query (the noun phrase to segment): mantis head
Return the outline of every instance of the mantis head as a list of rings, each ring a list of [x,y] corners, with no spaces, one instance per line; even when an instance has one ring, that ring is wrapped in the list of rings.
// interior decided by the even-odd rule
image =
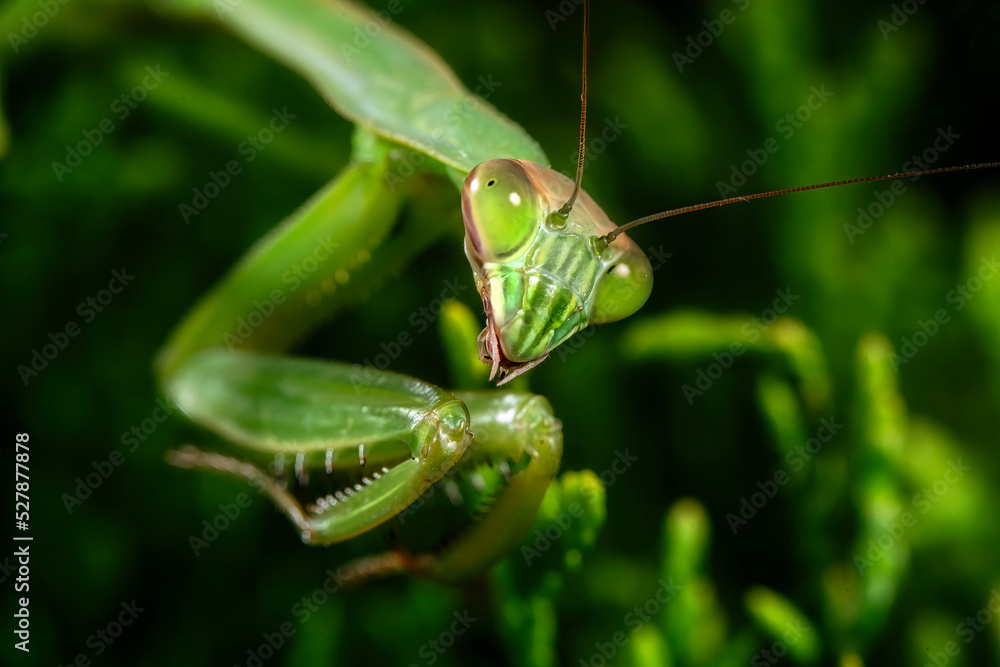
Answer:
[[[587,193],[577,189],[571,179],[545,166],[524,160],[494,159],[478,164],[467,176],[461,195],[466,236],[466,250],[487,314],[487,326],[480,338],[481,358],[508,373],[507,380],[535,365],[568,338],[590,325],[619,320],[637,311],[646,301],[652,289],[652,269],[643,251],[624,234],[609,244],[599,240],[616,227]]]

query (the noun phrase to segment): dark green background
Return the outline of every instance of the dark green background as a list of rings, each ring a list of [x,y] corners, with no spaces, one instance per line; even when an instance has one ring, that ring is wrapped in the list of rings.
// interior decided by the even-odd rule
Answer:
[[[272,507],[257,499],[202,555],[194,557],[187,538],[245,488],[236,482],[166,467],[163,452],[196,436],[176,415],[161,426],[70,516],[61,499],[157,407],[151,357],[186,311],[257,239],[339,171],[347,158],[350,129],[305,82],[211,24],[185,21],[153,4],[72,0],[16,55],[5,38],[0,53],[3,113],[10,130],[0,172],[0,271],[3,290],[4,452],[13,452],[13,433],[31,434],[31,656],[11,649],[12,576],[5,578],[3,654],[10,664],[68,664],[82,652],[99,664],[244,665],[246,650],[290,617],[289,608],[357,547],[306,548]],[[810,85],[824,85],[835,94],[748,182],[740,193],[895,171],[947,126],[962,135],[938,165],[999,159],[996,96],[1000,11],[996,2],[929,2],[885,41],[876,22],[892,13],[890,2],[754,2],[742,13],[730,2],[689,3],[666,11],[652,3],[594,3],[592,32],[590,129],[595,137],[611,117],[628,127],[587,169],[584,184],[615,221],[718,197],[716,184],[775,132],[774,123],[806,101]],[[564,470],[606,470],[625,447],[641,460],[608,489],[608,521],[584,569],[569,579],[558,605],[560,663],[575,666],[622,625],[622,616],[656,587],[664,511],[683,495],[703,502],[714,531],[708,574],[731,627],[757,650],[772,643],[752,630],[741,600],[748,587],[761,584],[782,592],[822,626],[818,565],[803,554],[800,497],[783,492],[735,537],[724,517],[782,464],[757,408],[754,385],[763,362],[744,358],[691,407],[681,391],[712,359],[673,363],[629,360],[624,323],[603,327],[565,361],[555,357],[531,374],[531,389],[548,397],[565,427]],[[672,252],[639,319],[684,307],[740,317],[758,316],[785,287],[802,296],[789,313],[818,333],[834,385],[834,416],[850,424],[854,390],[854,352],[861,334],[881,330],[896,347],[946,302],[946,294],[998,246],[998,177],[995,171],[922,178],[873,228],[850,245],[842,229],[889,184],[856,186],[709,211],[648,227],[632,235],[642,247]],[[983,606],[1000,579],[1000,543],[996,518],[1000,389],[1000,283],[992,283],[898,374],[907,409],[940,425],[974,469],[975,487],[926,526],[885,626],[874,640],[866,664],[924,664],[923,649],[938,650],[950,627]],[[538,139],[558,170],[572,171],[578,112],[580,11],[552,30],[544,12],[557,4],[413,2],[397,21],[436,49],[471,88],[485,74],[502,83],[489,100]],[[480,619],[441,663],[506,664],[487,595],[398,578],[337,596],[268,664],[426,664],[419,647],[446,628],[453,611],[473,608]],[[459,230],[435,247],[368,303],[321,328],[302,348],[309,354],[356,362],[372,358],[451,277],[472,285]],[[186,226],[177,209],[236,153],[242,139],[266,124],[274,106],[298,117],[203,213]],[[851,468],[836,512],[823,528],[836,560],[848,562],[860,515]],[[391,368],[447,386],[439,338],[430,328]],[[83,331],[26,387],[16,369],[72,319]],[[50,165],[107,116],[116,129],[60,183]],[[727,7],[738,17],[681,75],[671,57]],[[146,611],[100,658],[86,640],[133,598]],[[87,325],[75,309],[124,266],[135,280]],[[124,120],[109,106],[158,64],[171,75]],[[1000,630],[995,622],[951,664],[1000,664]],[[36,4],[16,1],[0,9],[2,34],[17,30]],[[846,435],[830,444],[830,454],[857,466]],[[824,660],[832,665],[834,637],[826,634]],[[462,300],[481,313],[471,288]]]

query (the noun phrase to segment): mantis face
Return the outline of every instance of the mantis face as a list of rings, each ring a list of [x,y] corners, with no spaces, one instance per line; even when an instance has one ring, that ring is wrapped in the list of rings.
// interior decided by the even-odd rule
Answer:
[[[491,380],[500,368],[505,376],[501,384],[541,362],[552,350],[588,325],[620,320],[639,310],[652,290],[652,269],[646,256],[634,242],[624,235],[602,248],[596,239],[616,228],[601,208],[583,190],[567,218],[556,214],[571,196],[574,181],[549,168],[526,160],[494,159],[479,164],[467,175],[461,195],[466,236],[465,249],[487,314],[487,325],[479,338],[481,359],[493,365]]]

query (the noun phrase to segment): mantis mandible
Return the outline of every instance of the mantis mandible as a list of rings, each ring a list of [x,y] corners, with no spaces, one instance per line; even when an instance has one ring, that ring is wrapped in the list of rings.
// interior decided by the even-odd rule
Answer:
[[[425,191],[441,185],[397,177],[394,151],[401,145],[429,157],[427,171],[445,176],[461,189],[467,249],[488,318],[480,338],[480,356],[509,379],[538,363],[555,347],[590,324],[614,321],[635,312],[650,294],[652,277],[647,258],[573,181],[550,169],[545,155],[528,134],[480,101],[456,123],[440,123],[473,98],[436,54],[390,23],[380,25],[376,36],[357,41],[374,15],[349,4],[297,0],[279,11],[262,2],[245,0],[226,22],[237,34],[305,76],[340,113],[357,124],[352,163],[249,254],[183,321],[161,352],[157,365],[163,389],[190,418],[236,447],[224,454],[185,448],[171,455],[175,465],[218,469],[248,479],[265,491],[311,543],[331,543],[356,537],[399,514],[429,488],[454,471],[496,497],[489,511],[444,552],[432,554],[389,553],[358,565],[359,576],[405,571],[444,582],[462,581],[481,572],[510,552],[529,526],[561,459],[561,428],[545,398],[522,392],[449,392],[406,376],[374,369],[361,381],[349,364],[278,356],[320,321],[358,298],[365,285],[383,279],[441,233]],[[323,260],[290,294],[277,288],[287,268],[309,255]],[[407,201],[415,208],[400,234],[390,233]],[[235,330],[239,320],[251,322],[248,335]],[[401,95],[400,80],[421,96]],[[498,473],[492,485],[484,480],[483,469]],[[558,214],[573,199],[572,213]]]

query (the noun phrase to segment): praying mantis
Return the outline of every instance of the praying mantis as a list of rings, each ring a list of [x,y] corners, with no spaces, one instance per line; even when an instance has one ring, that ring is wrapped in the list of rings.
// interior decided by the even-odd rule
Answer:
[[[359,573],[406,571],[442,582],[462,581],[488,568],[513,549],[529,526],[562,457],[562,429],[546,399],[526,392],[448,392],[417,380],[375,368],[272,356],[285,351],[327,316],[363,297],[369,283],[379,282],[441,233],[432,218],[442,217],[432,201],[447,180],[462,188],[475,166],[500,155],[546,165],[547,157],[527,134],[460,89],[449,70],[414,40],[393,27],[393,2],[382,12],[308,2],[286,3],[282,10],[246,0],[223,15],[227,26],[248,41],[304,74],[342,115],[359,122],[351,165],[260,245],[190,313],[165,346],[156,364],[165,391],[191,419],[232,444],[218,454],[183,448],[171,457],[177,465],[218,469],[247,479],[269,494],[309,543],[329,543],[352,538],[397,516],[427,490],[457,470],[464,484],[496,495],[489,512],[443,554],[393,553],[359,564]],[[310,491],[325,476],[343,485],[308,500],[295,496],[285,484]],[[622,309],[635,311],[648,293],[645,283],[628,293],[635,302]],[[432,184],[411,175],[417,167],[444,178]],[[394,229],[408,201],[414,208],[399,230]],[[499,356],[486,335],[485,351],[496,364]],[[421,91],[423,97],[400,95],[400,87]],[[297,283],[284,280],[294,266]]]
[[[349,4],[325,4],[306,1],[278,9],[265,3],[243,3],[234,18],[251,42],[265,27],[288,19],[292,31],[307,34],[314,42],[267,42],[265,48],[305,71],[343,114],[358,122],[353,163],[238,266],[180,325],[159,355],[158,368],[165,391],[189,418],[246,451],[241,458],[186,448],[170,456],[179,466],[213,468],[246,478],[267,493],[297,527],[305,542],[327,544],[355,537],[396,516],[456,468],[479,493],[491,492],[490,509],[443,552],[417,555],[392,552],[357,565],[359,573],[405,570],[437,581],[458,582],[476,575],[508,553],[528,528],[559,465],[562,443],[560,426],[544,398],[523,392],[447,392],[415,379],[374,368],[363,372],[348,364],[262,355],[284,349],[308,328],[350,298],[355,286],[375,279],[419,246],[387,237],[414,185],[399,189],[398,145],[418,149],[441,164],[436,169],[457,181],[494,151],[539,163],[547,162],[543,153],[524,132],[487,107],[478,107],[436,55],[380,18]],[[385,70],[401,70],[420,83],[429,98],[410,107]],[[444,132],[430,125],[473,104],[466,117]],[[279,287],[291,264],[307,269],[292,286]],[[483,466],[503,476],[490,485],[480,470]],[[322,477],[318,496],[308,485]],[[488,259],[487,246],[477,240],[475,245]],[[379,33],[376,40],[364,33],[369,27]],[[476,142],[476,133],[485,133],[490,139]],[[448,493],[460,493],[451,480]],[[632,251],[641,264],[646,256]],[[270,473],[263,468],[273,458]]]

